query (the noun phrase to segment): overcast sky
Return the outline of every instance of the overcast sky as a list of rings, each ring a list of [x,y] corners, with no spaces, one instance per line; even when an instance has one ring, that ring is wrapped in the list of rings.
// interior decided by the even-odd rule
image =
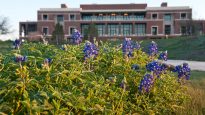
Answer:
[[[18,31],[19,21],[36,21],[37,19],[37,10],[41,8],[56,8],[60,7],[60,4],[63,3],[67,4],[68,7],[73,8],[79,8],[81,3],[82,4],[90,4],[94,3],[101,4],[119,4],[123,3],[127,4],[132,3],[147,3],[149,7],[150,5],[151,7],[156,6],[160,6],[161,2],[168,2],[168,6],[190,6],[193,10],[193,18],[198,19],[205,19],[205,0],[1,0],[0,5],[0,16],[8,17],[10,23],[11,29],[15,31],[14,32],[8,36],[0,36],[0,39],[14,39],[18,37]]]

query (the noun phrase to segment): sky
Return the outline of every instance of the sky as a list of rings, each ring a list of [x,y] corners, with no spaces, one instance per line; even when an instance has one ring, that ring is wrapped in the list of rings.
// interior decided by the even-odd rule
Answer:
[[[193,12],[193,18],[196,19],[205,19],[205,12],[204,14],[205,8],[205,0],[1,0],[0,5],[0,16],[7,17],[8,17],[9,21],[10,28],[13,32],[11,34],[7,35],[0,35],[0,40],[13,39],[19,38],[18,37],[19,20],[20,21],[36,21],[37,19],[37,11],[41,8],[60,8],[60,4],[65,3],[68,7],[73,8],[79,8],[81,3],[82,4],[94,4],[92,3],[99,4],[120,4],[139,3],[147,3],[149,8],[150,7],[158,7],[163,2],[167,2],[169,7],[170,6],[189,6],[192,8]]]

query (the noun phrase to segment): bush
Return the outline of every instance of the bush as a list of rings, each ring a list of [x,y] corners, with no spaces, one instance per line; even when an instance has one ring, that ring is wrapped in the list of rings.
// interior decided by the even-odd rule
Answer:
[[[161,73],[160,78],[154,77],[154,82],[151,87],[149,92],[142,91],[140,92],[138,88],[145,74],[153,74],[146,70],[146,65],[152,61],[147,54],[141,51],[141,49],[132,51],[134,56],[128,59],[123,57],[123,51],[119,48],[113,47],[108,43],[100,42],[98,47],[99,49],[97,57],[84,60],[84,52],[83,54],[84,43],[77,46],[71,45],[67,45],[65,50],[61,50],[61,49],[51,45],[46,46],[40,43],[26,43],[18,50],[14,50],[7,54],[0,56],[0,110],[2,113],[15,114],[65,114],[69,113],[74,114],[134,114],[172,114],[176,112],[176,110],[183,108],[184,103],[190,98],[185,92],[186,87],[177,82],[177,78],[171,71],[167,70],[163,73]],[[24,62],[14,62],[13,57],[18,54],[23,56],[27,56],[27,60]],[[133,64],[137,64],[140,68],[135,71],[132,66]],[[46,57],[52,60],[50,61],[45,61]]]

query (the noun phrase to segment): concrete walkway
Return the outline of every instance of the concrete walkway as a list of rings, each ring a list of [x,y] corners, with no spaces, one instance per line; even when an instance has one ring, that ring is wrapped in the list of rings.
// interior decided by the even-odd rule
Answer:
[[[196,61],[192,61],[180,60],[169,60],[165,62],[165,63],[169,64],[174,65],[174,66],[183,64],[184,62],[189,64],[189,68],[190,66],[191,70],[194,70],[205,71],[205,62]]]

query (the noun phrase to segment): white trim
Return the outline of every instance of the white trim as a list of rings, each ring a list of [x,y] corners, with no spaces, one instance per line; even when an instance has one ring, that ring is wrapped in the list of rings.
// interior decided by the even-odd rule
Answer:
[[[152,20],[156,20],[159,19],[159,12],[152,12],[151,14],[151,18]],[[153,19],[153,14],[157,14],[157,18],[155,19]]]
[[[155,36],[158,35],[158,26],[151,26],[151,35],[153,35],[152,33],[153,27],[157,27],[157,34],[153,36]],[[160,35],[160,34],[159,34]]]
[[[39,8],[41,9],[37,11],[53,11],[51,12],[56,11],[56,12],[63,11],[81,11],[83,9],[81,8]]]
[[[146,9],[120,9],[112,10],[114,9],[109,9],[103,10],[105,9],[99,10],[101,9],[98,9],[94,10],[83,10],[80,12],[112,12],[110,13],[115,12],[146,12]]]
[[[49,19],[49,15],[46,13],[42,13],[41,16],[41,20],[44,21],[48,21]],[[47,20],[44,20],[43,16],[46,15],[47,15]]]
[[[38,22],[55,22],[55,20],[38,20]]]
[[[77,14],[79,13],[69,13],[68,17],[68,21],[76,21],[77,19]],[[71,14],[72,15],[74,15],[75,19],[73,20],[70,19]]]
[[[183,6],[185,7],[147,7],[146,9],[147,11],[158,10],[188,10],[192,9],[188,6]]]
[[[71,36],[73,34],[71,33],[70,32],[71,27],[72,28],[76,29],[76,27],[74,26],[69,26],[68,35]]]

